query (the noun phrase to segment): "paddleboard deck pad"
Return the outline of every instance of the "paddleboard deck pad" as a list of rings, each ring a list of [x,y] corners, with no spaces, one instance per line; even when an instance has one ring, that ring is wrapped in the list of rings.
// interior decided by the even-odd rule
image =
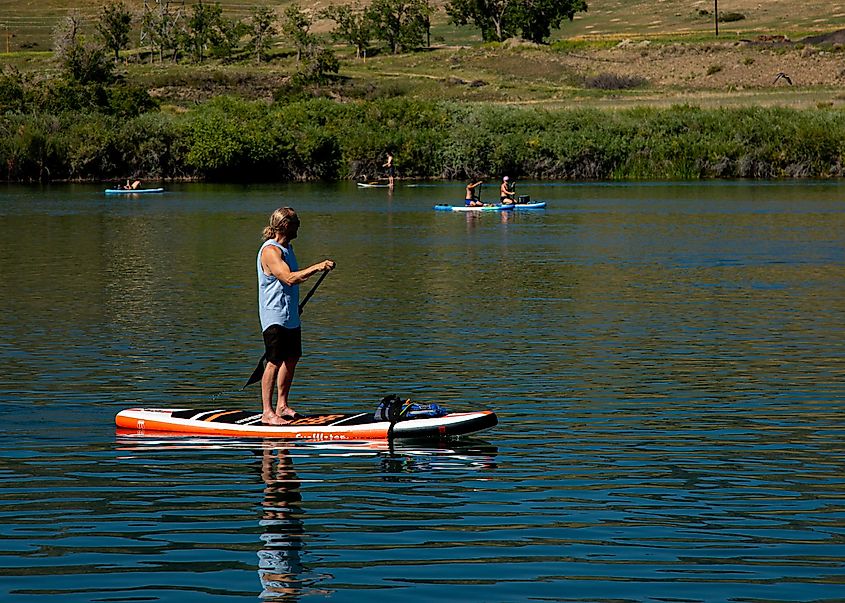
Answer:
[[[271,438],[316,441],[382,440],[405,439],[440,439],[472,433],[495,426],[498,421],[495,413],[488,410],[460,413],[449,413],[441,417],[405,419],[394,423],[384,420],[375,420],[373,412],[317,414],[302,416],[282,426],[262,424],[260,413],[238,410],[151,409],[147,408],[133,408],[120,411],[114,421],[119,428],[133,430],[140,434],[159,433],[195,434],[249,438]]]

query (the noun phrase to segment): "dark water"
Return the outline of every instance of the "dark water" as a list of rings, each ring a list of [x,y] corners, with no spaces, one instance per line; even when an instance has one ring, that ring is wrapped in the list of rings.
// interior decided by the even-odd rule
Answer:
[[[90,186],[0,189],[0,601],[276,601],[393,601],[845,601],[845,184],[801,183],[523,185],[523,192],[550,203],[543,213],[468,216],[431,211],[431,205],[462,196],[460,184],[358,190],[346,184],[250,188],[183,185],[155,198],[109,199]],[[498,428],[442,447],[314,444],[115,436],[113,414],[136,405],[258,408],[257,391],[239,392],[261,350],[255,305],[255,254],[266,217],[285,200],[302,214],[297,253],[303,264],[332,256],[339,264],[305,311],[305,356],[299,367],[292,398],[299,411],[367,409],[393,391],[455,410],[488,407],[501,416]]]

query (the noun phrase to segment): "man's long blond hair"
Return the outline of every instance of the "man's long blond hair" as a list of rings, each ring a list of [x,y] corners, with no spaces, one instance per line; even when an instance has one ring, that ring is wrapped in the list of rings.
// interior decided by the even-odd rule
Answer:
[[[279,234],[287,234],[291,224],[299,224],[299,219],[294,209],[290,207],[283,207],[274,211],[270,216],[269,223],[263,230],[263,241],[274,238]]]

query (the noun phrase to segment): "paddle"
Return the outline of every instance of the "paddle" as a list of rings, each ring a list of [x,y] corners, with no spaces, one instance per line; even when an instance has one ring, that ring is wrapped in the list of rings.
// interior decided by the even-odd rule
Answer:
[[[245,384],[242,388],[243,389],[252,384],[261,380],[263,375],[266,364],[266,359],[265,355],[262,355],[255,369]],[[301,314],[305,306],[330,271],[326,270],[321,275],[316,283],[309,291],[299,305],[298,308],[299,313]]]

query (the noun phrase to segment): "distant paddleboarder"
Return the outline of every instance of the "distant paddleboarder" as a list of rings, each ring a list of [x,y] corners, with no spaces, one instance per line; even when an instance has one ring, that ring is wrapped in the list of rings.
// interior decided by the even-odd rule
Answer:
[[[394,185],[395,172],[394,159],[392,152],[386,152],[386,161],[383,166],[386,170],[388,178],[389,186],[392,189]]]
[[[297,237],[300,221],[294,209],[289,207],[282,207],[273,212],[263,232],[264,241],[258,253],[257,264],[259,313],[265,348],[266,365],[261,379],[262,405],[262,422],[271,425],[284,425],[297,415],[288,404],[288,397],[297,363],[302,354],[299,294],[299,284],[319,272],[330,272],[335,266],[335,262],[327,259],[299,271],[291,241]],[[277,391],[277,398],[275,410],[272,405],[274,383]]]
[[[515,193],[512,185],[508,176],[504,176],[500,188],[500,204],[510,204],[514,203],[514,197]]]
[[[482,185],[484,181],[480,181],[473,183],[468,183],[466,187],[465,206],[482,206],[483,204],[480,199],[480,194],[478,187]]]

